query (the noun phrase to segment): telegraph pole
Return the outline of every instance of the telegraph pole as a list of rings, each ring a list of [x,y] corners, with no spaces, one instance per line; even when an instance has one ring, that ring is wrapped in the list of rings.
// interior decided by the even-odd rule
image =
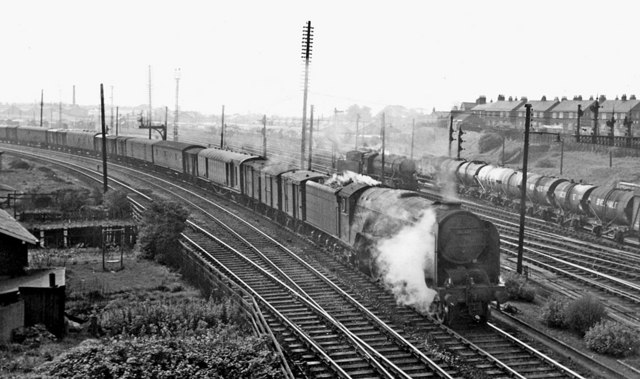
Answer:
[[[151,71],[151,67],[149,64],[148,69],[148,84],[149,104],[149,110],[148,123],[149,127],[153,126],[152,125],[152,121],[153,113],[152,115],[153,110],[152,105],[152,98]],[[149,137],[147,138],[151,139],[151,129],[150,127],[149,129]]]
[[[382,113],[381,137],[382,139],[382,149],[381,164],[382,168],[381,173],[381,181],[383,185],[384,183],[385,169],[385,113]]]
[[[181,68],[177,68],[175,71],[176,88],[175,105],[174,122],[174,126],[173,141],[178,141],[178,130],[179,108],[179,82],[181,74],[180,69]]]
[[[304,89],[303,98],[302,130],[301,135],[301,145],[300,168],[304,167],[305,149],[306,123],[307,98],[308,94],[308,83],[309,65],[312,51],[313,37],[313,28],[309,20],[303,28],[303,36],[302,57],[305,63]]]
[[[413,160],[414,154],[414,146],[415,128],[415,117],[412,121],[412,129],[411,142],[410,159]]]
[[[599,100],[596,96],[595,104],[592,105],[591,109],[594,115],[593,121],[593,125],[592,142],[594,145],[597,141],[598,132],[598,115],[600,106],[599,104]]]
[[[110,94],[110,122],[109,131],[113,130],[114,124],[114,120],[113,97],[113,86],[114,85],[110,86],[111,91]]]
[[[454,142],[453,133],[453,126],[454,114],[452,110],[450,114],[449,134],[448,156],[449,157],[451,157],[451,147],[453,140]]]
[[[226,106],[222,105],[221,122],[221,128],[220,145],[220,149],[224,149],[224,131],[225,127],[224,120],[224,115],[225,107]]]
[[[577,111],[577,118],[576,137],[576,142],[580,142],[580,135],[581,127],[580,125],[581,117],[583,114],[582,107],[579,103],[577,106],[578,110]]]
[[[116,118],[115,131],[115,135],[118,136],[119,128],[119,107],[116,107]]]
[[[107,164],[106,141],[106,131],[105,114],[104,97],[103,88],[103,84],[101,84],[100,87],[101,112],[102,139],[102,150],[103,172],[103,192],[106,193],[108,189],[107,174]]]
[[[358,148],[358,142],[359,126],[360,114],[357,114],[356,117],[356,124],[355,141],[355,150],[359,149]]]
[[[262,133],[263,137],[263,158],[267,159],[266,158],[267,152],[267,135],[266,124],[267,126],[266,118],[266,114],[264,114],[262,119],[263,127]]]
[[[528,158],[529,134],[531,119],[531,104],[525,104],[526,111],[523,158],[522,178],[520,192],[521,190],[520,207],[520,220],[518,244],[517,265],[517,273],[522,275],[524,233],[525,224],[526,202],[526,194],[527,172]]]
[[[40,111],[40,127],[43,127],[43,109],[44,105],[43,100],[43,90],[41,90],[41,94]]]
[[[314,105],[310,105],[310,117],[309,138],[309,145],[308,166],[308,170],[311,170],[312,163],[313,141],[313,129],[314,109]]]

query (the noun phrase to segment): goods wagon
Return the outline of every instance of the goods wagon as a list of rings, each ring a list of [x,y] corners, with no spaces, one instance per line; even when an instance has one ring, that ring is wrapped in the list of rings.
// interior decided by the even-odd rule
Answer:
[[[245,191],[242,176],[241,165],[245,162],[260,158],[258,156],[252,155],[214,148],[201,149],[197,154],[197,163],[198,177],[229,188],[234,191],[244,193]],[[244,179],[251,181],[251,177]]]
[[[181,173],[187,172],[188,168],[192,170],[197,164],[197,155],[186,155],[185,152],[190,149],[204,149],[204,146],[181,142],[169,141],[158,141],[152,145],[153,157],[153,161],[155,165],[166,168]],[[186,162],[187,159],[191,159],[191,162]]]
[[[95,138],[99,133],[94,131],[80,130],[67,130],[66,138],[67,146],[72,151],[85,153],[92,152],[96,152],[95,143]]]
[[[37,146],[46,145],[47,141],[46,134],[47,129],[38,127],[21,126],[17,128],[17,138],[21,143],[33,146]]]
[[[154,144],[159,142],[158,140],[154,140],[139,138],[130,138],[125,141],[125,157],[129,159],[139,160],[150,163],[153,163],[153,152],[152,148]]]

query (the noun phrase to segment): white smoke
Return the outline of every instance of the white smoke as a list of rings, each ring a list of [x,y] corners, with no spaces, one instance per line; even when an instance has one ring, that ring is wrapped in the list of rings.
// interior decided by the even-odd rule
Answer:
[[[435,290],[428,288],[425,282],[425,272],[435,272],[435,229],[437,225],[436,216],[434,210],[428,209],[421,216],[418,221],[405,227],[392,237],[380,241],[377,246],[377,255],[374,259],[386,287],[390,289],[394,295],[398,304],[411,306],[423,314],[428,314],[430,305],[437,293]]]
[[[368,176],[356,173],[351,171],[346,170],[340,174],[333,174],[331,178],[327,179],[324,184],[331,187],[336,188],[340,188],[352,183],[361,183],[373,186],[377,186],[382,183]]]

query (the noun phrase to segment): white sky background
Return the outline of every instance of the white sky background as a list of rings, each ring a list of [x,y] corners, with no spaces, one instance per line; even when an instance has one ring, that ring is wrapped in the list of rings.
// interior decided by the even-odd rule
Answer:
[[[106,105],[113,85],[115,106],[148,104],[148,65],[152,66],[153,106],[175,108],[175,68],[181,68],[180,109],[219,114],[223,103],[227,113],[255,112],[301,117],[302,110],[303,66],[301,57],[302,28],[309,19],[316,30],[310,74],[309,104],[316,105],[316,114],[331,115],[335,106],[340,110],[354,104],[370,106],[375,112],[388,105],[444,110],[461,101],[474,101],[480,94],[495,100],[498,94],[530,98],[605,94],[609,99],[625,93],[640,95],[640,68],[637,64],[639,3],[635,1],[384,1],[135,1],[20,1],[2,3],[2,56],[0,67],[0,102],[39,102],[41,88],[45,91],[45,102],[72,102],[72,87],[75,83],[77,104],[99,104],[99,84],[104,83]]]

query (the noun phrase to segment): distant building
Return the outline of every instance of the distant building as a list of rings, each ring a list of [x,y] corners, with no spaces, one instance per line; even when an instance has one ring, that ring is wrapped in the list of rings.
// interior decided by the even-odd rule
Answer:
[[[552,115],[551,110],[560,103],[558,100],[549,101],[543,96],[541,100],[526,101],[527,104],[531,104],[531,126],[535,131],[535,129],[545,125],[551,125]],[[524,129],[526,118],[526,108],[523,103],[518,109],[517,112],[518,119],[517,119],[516,127]]]
[[[520,100],[506,99],[503,95],[499,95],[497,102],[481,103],[471,109],[471,113],[485,121],[486,126],[498,128],[516,128],[518,124],[518,110],[526,103],[526,97]],[[482,96],[479,100],[483,98]]]
[[[572,100],[563,100],[551,109],[551,125],[562,125],[562,132],[568,134],[576,134],[576,130],[578,121],[578,106],[580,105],[583,114],[580,118],[581,135],[586,131],[591,129],[593,124],[592,118],[593,118],[590,108],[595,102],[595,100],[583,100],[577,97]]]

